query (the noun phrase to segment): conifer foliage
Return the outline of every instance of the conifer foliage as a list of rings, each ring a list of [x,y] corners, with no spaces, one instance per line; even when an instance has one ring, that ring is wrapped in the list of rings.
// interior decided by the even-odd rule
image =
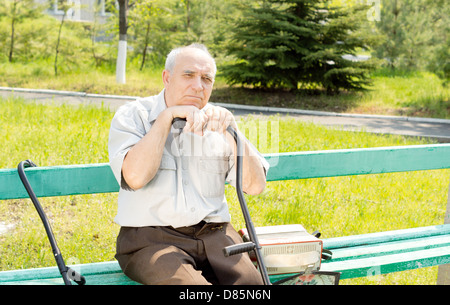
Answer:
[[[367,40],[359,31],[366,14],[367,9],[360,6],[350,8],[326,6],[329,1],[317,0],[263,0],[244,8],[243,17],[238,23],[230,43],[227,48],[228,53],[235,60],[221,68],[225,77],[230,84],[249,85],[260,88],[282,88],[287,89],[310,88],[325,88],[328,94],[338,93],[340,89],[352,89],[359,90],[369,83],[368,72],[371,67],[371,62],[356,62],[344,59],[342,55],[355,54],[356,49],[366,47]]]

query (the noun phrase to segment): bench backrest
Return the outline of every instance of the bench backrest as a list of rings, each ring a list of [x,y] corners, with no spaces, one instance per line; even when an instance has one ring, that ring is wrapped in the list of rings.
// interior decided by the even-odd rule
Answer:
[[[356,149],[334,150],[272,154],[266,154],[265,157],[271,165],[267,179],[269,181],[300,179],[339,176],[374,174],[410,171],[441,169],[450,168],[450,144],[434,144],[432,145],[422,145]],[[108,163],[100,164],[74,165],[28,168],[26,170],[27,176],[37,196],[42,197],[115,192],[120,189],[113,175]],[[17,173],[17,169],[0,169],[0,200],[8,199],[29,198],[21,182]]]

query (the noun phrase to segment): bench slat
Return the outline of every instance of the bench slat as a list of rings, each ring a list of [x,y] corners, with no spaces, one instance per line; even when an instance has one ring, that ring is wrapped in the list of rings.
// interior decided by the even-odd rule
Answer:
[[[439,236],[422,238],[398,241],[379,244],[362,246],[353,247],[333,250],[333,262],[355,259],[362,258],[386,255],[397,254],[408,252],[430,249],[434,248],[450,246],[450,235],[441,235]]]
[[[91,263],[87,264],[73,265],[69,266],[84,276],[88,285],[127,285],[138,284],[124,275],[117,261],[108,261],[110,262]],[[49,267],[28,269],[4,271],[0,272],[0,285],[26,285],[28,284],[33,285],[37,284],[52,285],[64,285],[63,281],[59,272],[59,268],[55,267]]]
[[[450,168],[450,144],[437,144],[435,145],[419,145],[388,147],[357,149],[335,150],[308,152],[286,153],[270,155],[265,155],[269,163],[275,165],[268,171],[268,181],[314,178],[355,175],[374,174],[437,169]]]
[[[54,277],[56,278],[44,279],[26,280],[6,282],[0,282],[0,285],[64,285],[64,283],[61,277]]]
[[[271,154],[264,155],[271,165],[267,178],[268,181],[314,178],[351,175],[373,174],[450,168],[450,144],[437,144],[433,145],[422,145],[340,150]],[[28,179],[38,197],[43,197],[86,194],[117,192],[119,188],[108,163],[99,164],[74,165],[30,168],[26,169]],[[0,169],[0,200],[8,199],[29,198],[19,178],[16,169]]]
[[[414,269],[433,266],[450,263],[450,246],[410,252],[407,255],[404,253],[382,256],[364,258],[360,259],[332,262],[323,262],[321,269],[323,271],[335,271],[342,272],[341,279],[345,279],[370,276]]]
[[[86,194],[118,192],[119,187],[117,182],[108,163],[102,164],[76,165],[46,167],[26,168],[26,175],[37,197],[45,197]],[[19,177],[16,169],[2,169],[0,172],[0,200],[6,199],[29,198],[27,193]]]
[[[404,240],[416,238],[436,236],[450,234],[450,224],[445,224],[443,225],[431,226],[389,231],[356,235],[324,239],[323,247],[331,250],[336,249],[374,244],[387,242]]]

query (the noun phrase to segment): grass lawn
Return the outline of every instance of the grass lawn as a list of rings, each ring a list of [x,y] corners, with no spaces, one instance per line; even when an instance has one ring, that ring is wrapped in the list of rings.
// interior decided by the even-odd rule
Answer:
[[[324,238],[414,227],[442,224],[445,212],[449,170],[389,174],[270,182],[260,196],[246,196],[253,219],[256,226],[296,223],[300,223],[310,232],[320,230]],[[21,160],[30,159],[40,166],[71,164],[100,163],[108,162],[107,149],[109,125],[113,115],[109,110],[86,106],[80,107],[27,104],[19,99],[0,100],[0,142],[0,168],[15,168]],[[97,194],[91,195],[44,198],[40,200],[50,220],[61,250],[68,264],[97,262],[113,260],[115,251],[115,239],[119,228],[113,221],[116,211],[117,194]],[[0,270],[51,266],[55,264],[43,227],[30,200],[0,200],[0,223],[14,225],[8,233],[0,235]],[[277,149],[281,152],[408,145],[432,143],[426,140],[408,139],[400,136],[382,135],[336,130],[308,123],[271,117],[279,126],[279,141]],[[364,279],[344,280],[342,284],[423,284],[436,283],[437,267],[429,268]],[[227,185],[226,192],[232,216],[232,223],[237,229],[244,226],[235,190]],[[249,116],[246,121],[255,119]]]

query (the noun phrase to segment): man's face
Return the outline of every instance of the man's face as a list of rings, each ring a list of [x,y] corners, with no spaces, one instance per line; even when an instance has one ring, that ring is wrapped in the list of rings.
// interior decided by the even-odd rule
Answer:
[[[201,50],[192,48],[188,48],[178,55],[172,73],[164,69],[163,76],[163,80],[165,88],[165,96],[167,107],[179,105],[192,105],[202,109],[208,102],[212,91],[214,80],[214,64],[211,58]]]

